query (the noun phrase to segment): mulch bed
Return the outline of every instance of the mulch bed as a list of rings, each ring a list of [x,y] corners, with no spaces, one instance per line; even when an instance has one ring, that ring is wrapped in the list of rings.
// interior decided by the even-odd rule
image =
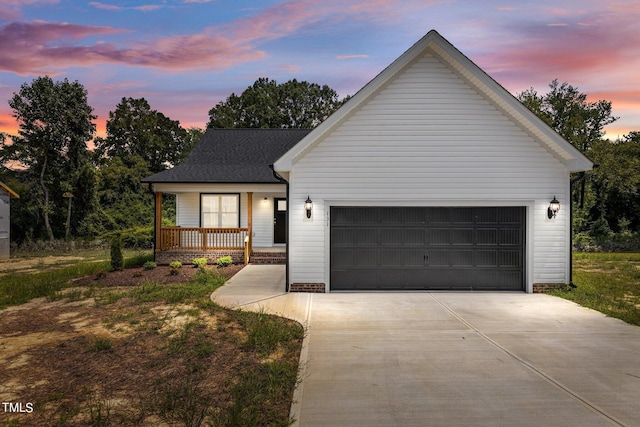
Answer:
[[[182,283],[192,281],[198,269],[191,266],[184,266],[180,269],[178,275],[174,275],[170,274],[171,269],[167,266],[159,266],[150,270],[145,270],[141,267],[129,268],[122,271],[105,271],[86,277],[73,280],[72,284],[78,286],[86,286],[97,285],[109,287],[117,287],[136,286],[146,282],[155,282],[163,284]],[[245,266],[241,264],[233,264],[226,267],[218,268],[214,266],[208,266],[207,269],[216,269],[221,272],[229,279]]]

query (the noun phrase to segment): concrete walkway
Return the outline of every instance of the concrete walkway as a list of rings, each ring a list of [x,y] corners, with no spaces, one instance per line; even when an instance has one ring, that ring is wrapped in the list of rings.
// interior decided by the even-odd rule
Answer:
[[[211,297],[226,306],[265,311],[296,319],[306,326],[307,332],[301,357],[302,382],[296,391],[292,414],[301,426],[632,426],[640,424],[640,329],[555,297],[517,293],[395,293],[284,294],[284,266],[249,266],[244,269]]]

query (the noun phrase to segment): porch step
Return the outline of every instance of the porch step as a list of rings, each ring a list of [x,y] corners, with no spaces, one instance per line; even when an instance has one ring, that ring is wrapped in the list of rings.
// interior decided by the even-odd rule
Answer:
[[[286,252],[252,252],[249,263],[254,264],[286,264]]]

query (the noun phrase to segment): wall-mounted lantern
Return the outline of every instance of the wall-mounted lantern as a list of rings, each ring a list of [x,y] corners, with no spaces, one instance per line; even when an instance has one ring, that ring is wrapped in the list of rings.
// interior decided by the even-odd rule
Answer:
[[[313,204],[312,200],[310,200],[309,195],[304,203],[304,210],[305,208],[307,218],[311,218],[311,214],[313,206]]]
[[[557,213],[560,209],[560,203],[556,198],[554,195],[554,197],[550,203],[548,208],[547,213],[549,219],[555,218]]]

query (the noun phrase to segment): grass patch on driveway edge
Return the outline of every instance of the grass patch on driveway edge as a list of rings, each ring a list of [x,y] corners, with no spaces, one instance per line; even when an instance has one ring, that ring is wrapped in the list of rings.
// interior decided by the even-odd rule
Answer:
[[[573,281],[577,288],[550,291],[549,294],[561,297],[575,302],[581,305],[598,311],[611,317],[617,318],[634,325],[640,326],[640,253],[574,253],[573,274]]]

